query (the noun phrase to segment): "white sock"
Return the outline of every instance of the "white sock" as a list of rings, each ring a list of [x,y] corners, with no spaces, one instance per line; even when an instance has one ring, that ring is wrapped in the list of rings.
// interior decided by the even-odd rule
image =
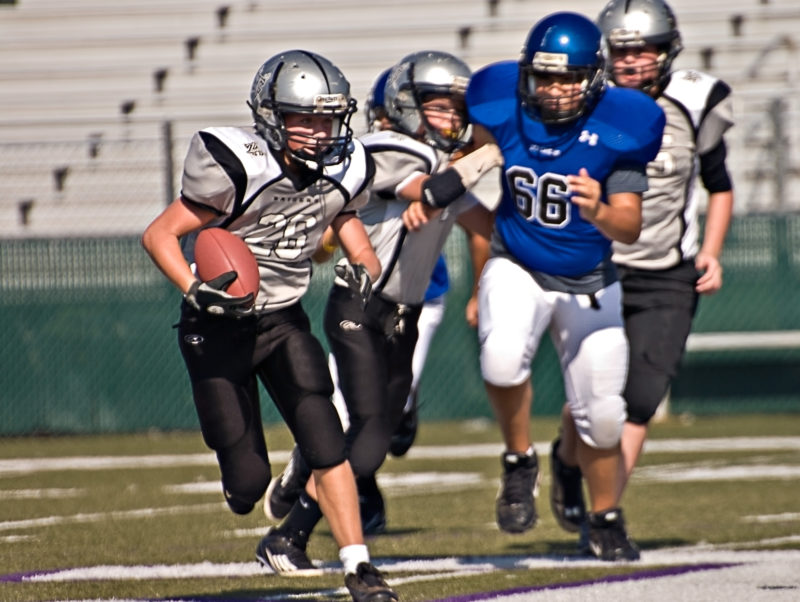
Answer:
[[[345,574],[356,573],[357,566],[362,562],[370,562],[369,552],[367,546],[363,544],[351,544],[343,547],[339,549],[339,557],[343,565]]]

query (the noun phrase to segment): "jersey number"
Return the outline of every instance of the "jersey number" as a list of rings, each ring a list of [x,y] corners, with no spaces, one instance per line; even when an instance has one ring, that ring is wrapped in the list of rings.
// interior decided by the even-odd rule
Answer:
[[[293,260],[298,258],[306,245],[308,238],[306,233],[317,225],[317,218],[312,215],[297,214],[288,217],[282,214],[267,214],[262,216],[259,222],[264,235],[259,236],[257,230],[256,235],[247,237],[246,242],[264,247],[267,251],[268,256],[274,254],[277,258],[285,260]],[[274,233],[280,233],[277,237]]]
[[[565,176],[553,173],[546,173],[540,176],[528,168],[514,166],[506,172],[509,187],[514,195],[518,212],[528,221],[536,221],[546,227],[563,229],[569,222],[571,217],[571,203],[569,199],[569,189]]]

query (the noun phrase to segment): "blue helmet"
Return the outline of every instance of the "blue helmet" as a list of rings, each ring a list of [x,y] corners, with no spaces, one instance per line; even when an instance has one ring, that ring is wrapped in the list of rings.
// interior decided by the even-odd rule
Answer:
[[[577,13],[559,12],[550,15],[539,21],[530,31],[519,61],[519,74],[518,93],[523,106],[536,118],[547,124],[560,124],[572,122],[592,108],[604,88],[605,58],[601,32],[591,20]],[[553,81],[574,88],[573,92],[556,96],[537,94],[537,87],[550,85]]]
[[[391,71],[391,67],[384,70],[375,80],[366,100],[365,105],[368,132],[380,129],[380,121],[386,115],[385,102],[385,93],[384,91],[387,80]]]

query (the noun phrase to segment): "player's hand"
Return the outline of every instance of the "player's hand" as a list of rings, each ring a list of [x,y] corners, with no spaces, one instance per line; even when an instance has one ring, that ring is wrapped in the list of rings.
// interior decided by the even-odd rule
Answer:
[[[571,201],[579,207],[581,217],[593,223],[601,206],[601,187],[599,181],[590,177],[588,172],[585,168],[581,168],[578,175],[573,175],[567,176],[567,182],[570,188],[571,194]]]
[[[336,275],[347,283],[347,286],[361,297],[361,302],[362,310],[365,309],[372,293],[372,282],[366,267],[362,264],[353,264],[349,263],[343,264],[338,264],[334,266],[334,271]]]
[[[465,308],[465,318],[468,325],[472,328],[476,328],[478,324],[478,302],[477,295],[472,295],[468,301]]]
[[[715,293],[721,288],[723,280],[723,272],[722,267],[717,258],[711,255],[700,252],[695,259],[695,266],[701,275],[698,279],[695,288],[698,293],[710,295]]]
[[[237,272],[229,271],[207,282],[195,281],[184,295],[186,302],[198,311],[204,311],[217,316],[234,317],[244,317],[252,314],[254,310],[254,297],[252,292],[243,297],[234,297],[225,291],[237,277]]]
[[[418,230],[432,219],[439,215],[444,210],[434,208],[424,203],[417,201],[410,203],[402,215],[402,219],[405,226],[409,231],[414,231]]]

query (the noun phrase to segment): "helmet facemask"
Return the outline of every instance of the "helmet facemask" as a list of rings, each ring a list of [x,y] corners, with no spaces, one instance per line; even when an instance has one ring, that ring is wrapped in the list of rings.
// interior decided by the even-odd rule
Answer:
[[[575,67],[565,64],[566,56],[547,53],[535,53],[532,64],[520,66],[519,94],[526,108],[534,113],[536,117],[546,124],[566,124],[574,121],[586,113],[592,106],[603,86],[603,70],[601,66],[579,66]],[[558,87],[562,89],[562,94],[552,95],[537,91],[540,86],[547,88]]]

